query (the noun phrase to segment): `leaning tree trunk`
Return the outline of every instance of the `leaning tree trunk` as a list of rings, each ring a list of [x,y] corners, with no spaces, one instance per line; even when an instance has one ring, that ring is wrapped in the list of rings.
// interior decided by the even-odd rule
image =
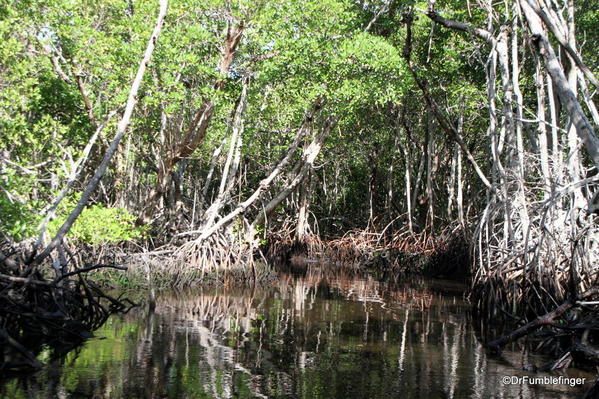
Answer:
[[[566,109],[586,150],[596,167],[599,168],[599,140],[596,136],[593,128],[591,124],[583,111],[581,106],[565,75],[564,71],[557,58],[548,38],[547,33],[543,26],[541,19],[530,5],[531,0],[519,0],[521,7],[528,22],[528,26],[532,34],[532,40],[543,59],[554,84],[558,95],[562,104]]]
[[[327,122],[320,133],[313,139],[309,146],[305,149],[301,159],[296,164],[291,173],[292,178],[283,188],[280,192],[265,205],[253,222],[251,226],[256,226],[267,221],[269,217],[273,212],[304,179],[308,172],[312,169],[314,161],[320,152],[325,139],[336,124],[336,119]]]
[[[232,191],[240,164],[242,140],[244,125],[244,116],[247,100],[247,79],[244,79],[243,86],[233,118],[232,125],[232,131],[229,150],[222,174],[217,197],[203,215],[200,229],[206,229],[212,226],[216,217],[223,207],[229,202]]]
[[[309,207],[312,191],[311,173],[309,172],[306,178],[306,183],[299,186],[299,206],[296,226],[295,239],[296,241],[301,242],[305,237],[308,232],[309,228],[308,220],[309,212],[308,214]]]
[[[312,126],[315,115],[322,109],[323,103],[320,99],[315,101],[311,108],[305,115],[301,125],[293,141],[280,161],[276,164],[267,177],[261,180],[255,191],[244,201],[238,204],[233,210],[213,224],[202,229],[187,232],[180,235],[192,235],[199,234],[199,236],[195,241],[199,243],[205,240],[229,224],[234,218],[245,213],[247,209],[263,196],[275,180],[285,169],[291,161],[293,156],[308,133],[312,131]]]
[[[25,274],[31,273],[35,266],[41,263],[56,247],[62,243],[63,239],[83,210],[91,195],[95,190],[106,171],[130,122],[137,100],[137,95],[143,79],[147,66],[151,60],[154,49],[162,28],[166,14],[168,4],[168,0],[160,0],[160,6],[158,16],[152,33],[132,84],[123,114],[117,126],[117,131],[102,161],[96,170],[92,178],[87,185],[76,206],[70,214],[67,219],[59,229],[56,235],[41,253],[35,257],[31,267],[26,270]]]

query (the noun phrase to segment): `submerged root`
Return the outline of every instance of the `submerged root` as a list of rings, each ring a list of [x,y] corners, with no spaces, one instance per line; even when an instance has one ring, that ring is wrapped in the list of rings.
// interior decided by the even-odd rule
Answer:
[[[599,280],[599,269],[596,264],[599,257],[599,231],[594,216],[579,208],[568,209],[571,198],[561,198],[556,194],[534,204],[532,210],[523,207],[521,201],[503,202],[498,199],[487,207],[475,233],[476,241],[473,245],[473,256],[478,266],[473,278],[471,298],[476,316],[492,328],[509,323],[513,326],[513,332],[485,333],[490,339],[489,347],[497,352],[503,346],[525,337],[536,349],[552,355],[561,360],[544,368],[550,369],[566,367],[572,362],[578,365],[599,365],[599,356],[595,359],[593,345],[599,344],[599,324],[596,312],[597,284]],[[526,220],[522,220],[521,214],[531,215]]]
[[[39,369],[43,364],[35,358],[35,353],[40,350],[42,344],[47,344],[54,347],[59,346],[63,348],[76,346],[103,324],[113,312],[127,312],[134,304],[126,299],[114,298],[106,294],[97,286],[85,278],[85,273],[102,268],[127,269],[120,266],[101,264],[78,268],[66,262],[62,256],[55,260],[52,265],[56,277],[51,277],[49,264],[31,268],[31,256],[26,256],[23,248],[6,245],[1,249],[0,268],[0,342],[4,350],[0,358],[0,372],[7,372],[27,368]],[[64,247],[60,247],[61,252],[69,250]]]

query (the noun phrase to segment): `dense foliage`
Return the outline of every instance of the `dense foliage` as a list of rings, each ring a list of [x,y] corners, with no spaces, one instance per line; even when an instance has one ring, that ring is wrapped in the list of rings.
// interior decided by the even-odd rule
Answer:
[[[522,1],[498,5],[487,2],[352,1],[348,0],[219,1],[170,2],[163,30],[143,80],[129,128],[105,176],[70,235],[91,244],[151,237],[154,246],[190,231],[202,240],[217,231],[227,231],[240,241],[264,243],[268,233],[291,228],[297,236],[312,231],[332,238],[355,228],[390,232],[433,233],[455,223],[469,235],[475,233],[481,264],[505,258],[489,248],[515,249],[520,245],[545,245],[545,213],[553,215],[552,226],[572,225],[564,216],[583,211],[582,200],[591,200],[595,187],[590,185],[569,192],[575,182],[594,173],[591,158],[576,153],[580,139],[555,84],[550,84]],[[156,16],[157,4],[145,1],[70,1],[7,1],[0,7],[0,144],[2,160],[0,164],[0,230],[5,241],[37,236],[44,217],[51,218],[49,233],[55,232],[75,203],[66,201],[55,212],[51,205],[72,179],[71,196],[82,191],[108,148]],[[579,97],[589,115],[594,113],[593,92],[586,82],[599,63],[591,50],[597,41],[597,14],[587,2],[554,15],[555,21],[573,24],[568,37],[590,70],[582,77]],[[568,237],[555,237],[554,245],[570,246],[588,215],[583,223],[572,227]],[[567,75],[585,68],[568,64],[563,46],[560,65]],[[516,263],[540,262],[540,248],[533,259],[521,259]],[[566,196],[556,205],[548,194]],[[556,46],[559,38],[551,36],[550,45]],[[551,201],[551,211],[541,208]]]

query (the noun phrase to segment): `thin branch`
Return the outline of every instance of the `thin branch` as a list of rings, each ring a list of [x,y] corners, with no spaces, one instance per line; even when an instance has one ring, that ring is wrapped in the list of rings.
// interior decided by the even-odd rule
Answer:
[[[146,68],[150,61],[166,15],[168,0],[160,0],[160,10],[152,33],[148,41],[148,43],[136,75],[132,83],[125,109],[121,119],[117,127],[117,132],[108,149],[101,163],[96,170],[91,180],[88,184],[79,201],[75,208],[61,227],[54,238],[42,252],[34,260],[31,265],[25,273],[30,273],[36,265],[41,263],[63,239],[84,208],[93,191],[95,190],[107,169],[130,122],[133,111],[137,101],[137,94],[142,82]]]

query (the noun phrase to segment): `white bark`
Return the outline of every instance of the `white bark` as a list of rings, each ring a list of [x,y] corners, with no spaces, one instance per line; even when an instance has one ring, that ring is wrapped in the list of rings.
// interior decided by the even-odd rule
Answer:
[[[92,193],[96,188],[107,169],[130,122],[133,111],[137,102],[137,94],[142,82],[147,66],[150,61],[167,12],[168,0],[159,0],[160,6],[158,16],[152,33],[149,40],[135,77],[132,83],[124,112],[117,126],[117,131],[102,161],[96,170],[93,177],[87,185],[78,203],[67,219],[59,229],[56,235],[48,245],[34,260],[33,265],[41,263],[63,239],[70,229],[75,221],[83,210]]]
[[[578,70],[578,82],[579,82],[582,94],[588,109],[591,114],[593,121],[595,125],[599,125],[599,113],[589,93],[588,87],[585,80],[584,76]]]
[[[537,128],[538,142],[538,147],[540,159],[540,167],[543,184],[544,198],[548,198],[551,187],[551,177],[549,167],[549,159],[546,120],[545,98],[546,98],[544,73],[541,68],[541,60],[537,58],[535,77],[537,93],[537,117],[539,121]]]
[[[286,184],[285,187],[266,204],[263,209],[258,215],[252,225],[256,226],[264,221],[302,181],[308,172],[312,169],[314,161],[319,154],[325,140],[337,121],[329,121],[327,125],[322,130],[312,141],[309,146],[305,149],[301,159],[294,169],[299,169],[291,181]]]
[[[528,5],[540,18],[551,31],[563,49],[565,49],[574,66],[578,66],[584,75],[594,86],[599,87],[599,82],[589,68],[584,63],[580,55],[576,49],[576,45],[573,39],[574,32],[569,22],[573,22],[574,9],[572,1],[568,1],[568,8],[569,20],[567,25],[560,15],[556,13],[546,4],[544,0],[537,0],[537,2],[530,0],[526,0]]]
[[[117,112],[119,110],[113,110],[108,114],[103,123],[100,124],[88,142],[79,159],[71,165],[71,169],[66,184],[50,207],[42,212],[46,214],[43,220],[38,227],[39,235],[37,240],[34,246],[39,247],[43,241],[48,222],[54,217],[54,212],[68,193],[74,183],[80,175],[92,149],[99,136],[107,124]]]
[[[448,197],[447,204],[447,216],[448,220],[451,220],[453,207],[454,207],[455,195],[455,191],[457,168],[457,157],[459,152],[459,148],[455,146],[452,156],[450,167],[450,178],[447,184]]]
[[[425,189],[427,201],[427,225],[431,230],[429,231],[434,231],[434,209],[433,204],[434,200],[433,193],[433,162],[434,140],[433,130],[432,125],[432,121],[429,121],[428,125],[427,156],[427,166],[426,187]]]
[[[461,150],[458,150],[457,155],[457,192],[456,199],[458,215],[458,220],[463,229],[465,227],[465,223],[463,201],[463,192],[462,169],[462,155]]]
[[[581,106],[577,99],[575,94],[570,86],[562,68],[549,41],[547,34],[543,27],[542,21],[530,6],[527,0],[520,0],[520,4],[528,22],[529,27],[533,36],[533,40],[538,47],[539,51],[545,62],[547,69],[555,84],[555,88],[561,101],[571,118],[576,128],[577,133],[590,157],[597,168],[599,168],[599,140],[596,136],[593,128],[583,111]]]
[[[520,203],[519,212],[522,225],[523,235],[527,234],[530,225],[530,221],[527,202],[525,194],[525,184],[524,159],[525,151],[523,141],[522,123],[523,113],[523,97],[520,89],[519,78],[518,35],[517,37],[518,21],[516,17],[518,14],[518,7],[514,3],[514,11],[512,27],[511,66],[511,85],[513,89],[513,94],[515,102],[516,116],[512,122],[515,134],[516,146],[517,169],[518,199]]]
[[[562,162],[560,146],[559,132],[557,114],[556,95],[554,91],[554,85],[553,80],[548,72],[546,73],[547,79],[547,88],[549,104],[549,109],[551,132],[551,150],[553,169],[553,180],[558,185],[561,181],[561,166]]]
[[[209,189],[217,162],[226,144],[227,139],[225,137],[219,146],[214,151],[211,158],[209,169],[208,173],[203,186],[201,196],[199,200],[200,207],[204,206],[205,199]]]
[[[322,107],[323,103],[319,100],[313,106],[311,110],[307,113],[297,134],[294,140],[283,157],[272,170],[267,177],[260,182],[258,187],[250,197],[245,201],[241,203],[232,211],[210,227],[209,228],[192,231],[181,234],[186,235],[201,233],[197,240],[200,242],[211,236],[221,228],[228,224],[232,219],[245,212],[248,207],[258,200],[282,171],[288,165],[303,139],[311,129],[312,121],[315,115]]]
[[[404,156],[405,162],[404,174],[405,178],[405,193],[407,213],[408,227],[410,232],[413,232],[412,215],[412,209],[411,176],[412,164],[410,155],[405,145],[402,144],[401,140],[398,140],[398,144]]]
[[[218,196],[206,211],[204,215],[201,229],[205,229],[210,227],[221,210],[229,201],[231,192],[233,188],[238,169],[239,169],[241,151],[243,128],[243,116],[245,111],[247,99],[247,79],[244,82],[232,123],[232,132],[230,142],[230,146],[226,162],[221,179]]]

